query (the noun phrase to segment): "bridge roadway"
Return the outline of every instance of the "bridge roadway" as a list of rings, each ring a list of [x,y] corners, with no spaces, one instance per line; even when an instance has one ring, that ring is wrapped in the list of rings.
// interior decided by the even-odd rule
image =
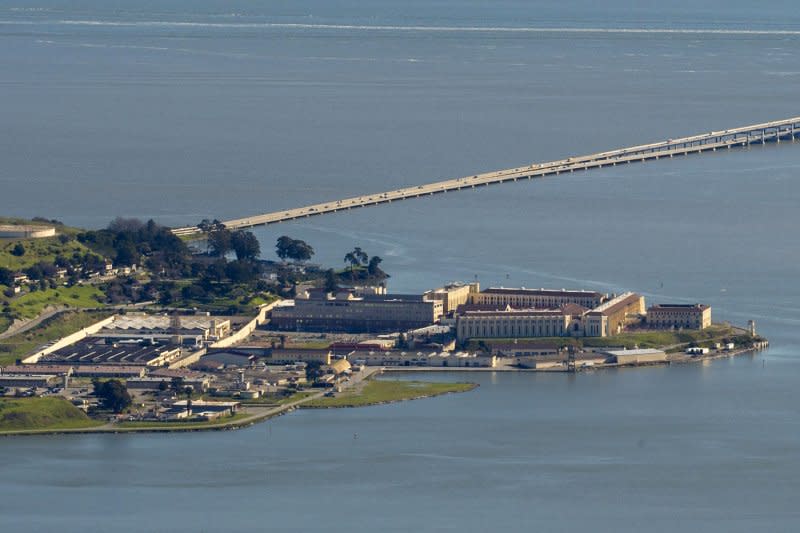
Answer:
[[[793,141],[800,137],[800,117],[786,119],[686,137],[592,154],[475,175],[337,200],[231,220],[223,222],[227,228],[234,230],[277,223],[362,207],[371,206],[494,184],[558,175],[564,173],[672,157],[772,142]],[[178,236],[190,236],[202,232],[196,225],[171,230]]]

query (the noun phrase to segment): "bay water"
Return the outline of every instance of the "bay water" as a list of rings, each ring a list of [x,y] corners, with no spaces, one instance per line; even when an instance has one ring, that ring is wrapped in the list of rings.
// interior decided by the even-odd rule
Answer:
[[[800,308],[799,268],[800,143],[783,143],[599,170],[402,202],[254,230],[267,257],[280,234],[307,240],[317,250],[316,262],[337,266],[354,245],[382,258],[394,292],[418,292],[455,279],[493,285],[638,291],[651,302],[710,303],[716,319],[742,324],[752,318],[773,346],[760,354],[701,365],[589,373],[584,375],[469,374],[481,387],[467,394],[354,410],[300,411],[242,431],[189,434],[26,437],[0,440],[0,525],[3,530],[106,530],[110,522],[119,531],[368,530],[619,530],[795,531],[798,524],[800,425],[797,403]],[[192,224],[203,218],[224,219],[796,115],[800,64],[800,14],[793,2],[627,2],[473,1],[271,2],[217,1],[118,2],[41,0],[33,3],[0,1],[0,213],[12,216],[45,216],[83,227],[102,227],[116,216],[151,218],[169,225]],[[425,379],[465,379],[452,373]]]

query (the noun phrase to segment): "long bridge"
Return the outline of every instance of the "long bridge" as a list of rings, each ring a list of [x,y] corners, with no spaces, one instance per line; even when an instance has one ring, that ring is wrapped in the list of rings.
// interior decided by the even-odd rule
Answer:
[[[673,157],[772,142],[793,141],[800,137],[800,117],[786,119],[702,134],[564,159],[436,182],[336,200],[225,221],[222,223],[229,229],[234,230],[283,222],[363,207],[371,206],[483,186],[556,175],[565,173]],[[188,237],[202,232],[197,225],[172,229],[174,234]]]

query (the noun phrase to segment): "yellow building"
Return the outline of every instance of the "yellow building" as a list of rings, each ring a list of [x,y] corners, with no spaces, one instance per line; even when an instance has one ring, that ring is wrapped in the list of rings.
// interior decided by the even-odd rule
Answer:
[[[645,312],[644,296],[628,292],[616,297],[593,309],[584,315],[583,325],[585,330],[584,335],[591,337],[604,337],[618,334],[622,332],[629,320],[634,318],[639,319]]]
[[[443,314],[448,315],[455,311],[459,305],[466,304],[469,300],[470,295],[479,293],[480,289],[479,283],[475,282],[470,284],[458,283],[451,283],[439,288],[425,292],[423,296],[427,300],[434,301],[441,301],[443,305]]]

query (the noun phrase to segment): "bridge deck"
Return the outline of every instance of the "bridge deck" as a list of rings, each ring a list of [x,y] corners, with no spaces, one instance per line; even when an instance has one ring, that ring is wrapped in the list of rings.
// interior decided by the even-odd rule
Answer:
[[[452,179],[389,191],[353,197],[226,221],[224,225],[230,229],[241,229],[255,226],[273,224],[312,216],[420,197],[500,183],[536,178],[589,169],[711,151],[771,142],[792,141],[800,136],[800,117],[793,118],[697,135],[548,162]],[[201,232],[195,225],[171,230],[177,235],[192,235]]]

